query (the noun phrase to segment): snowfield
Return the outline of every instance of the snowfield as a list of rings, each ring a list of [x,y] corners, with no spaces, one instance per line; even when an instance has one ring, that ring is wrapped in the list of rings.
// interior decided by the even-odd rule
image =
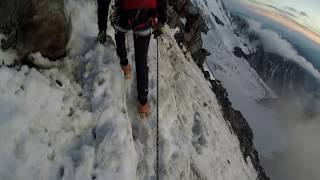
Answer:
[[[150,102],[151,114],[143,123],[138,116],[137,110],[135,69],[133,65],[133,78],[129,80],[124,80],[116,53],[113,41],[110,37],[106,46],[96,45],[94,39],[97,32],[96,6],[93,2],[84,0],[80,3],[70,0],[66,2],[67,10],[73,20],[73,33],[70,45],[70,56],[64,59],[64,67],[45,70],[39,70],[24,66],[20,69],[9,68],[4,66],[0,67],[0,179],[9,180],[35,180],[39,179],[60,180],[94,180],[119,179],[123,180],[144,179],[156,179],[156,43],[154,39],[151,40],[149,56],[150,90]],[[159,42],[160,68],[159,96],[160,112],[160,160],[159,165],[160,179],[169,180],[179,179],[190,180],[202,179],[227,180],[255,180],[257,175],[249,159],[245,162],[241,153],[238,140],[224,119],[216,98],[201,71],[187,53],[186,57],[169,33]],[[131,33],[128,37],[129,60],[133,63],[133,52]],[[6,60],[16,56],[0,51],[0,59],[6,56]],[[85,16],[79,18],[80,11]],[[113,36],[113,31],[109,30],[109,34]],[[33,56],[42,60],[37,54]]]

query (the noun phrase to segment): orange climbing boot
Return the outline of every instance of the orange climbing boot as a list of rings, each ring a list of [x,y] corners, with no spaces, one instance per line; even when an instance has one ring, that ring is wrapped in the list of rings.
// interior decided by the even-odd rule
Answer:
[[[122,65],[121,67],[123,71],[125,79],[130,79],[131,77],[131,68],[130,64],[124,66]]]
[[[148,115],[149,111],[148,103],[144,104],[146,105],[140,105],[142,104],[138,103],[138,111],[141,119],[145,119]]]

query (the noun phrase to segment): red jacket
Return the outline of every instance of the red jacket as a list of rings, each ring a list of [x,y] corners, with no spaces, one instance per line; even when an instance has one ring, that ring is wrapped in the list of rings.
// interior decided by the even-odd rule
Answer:
[[[156,0],[118,0],[122,9],[125,10],[139,9],[146,8],[144,9],[152,8],[156,8],[157,6]]]

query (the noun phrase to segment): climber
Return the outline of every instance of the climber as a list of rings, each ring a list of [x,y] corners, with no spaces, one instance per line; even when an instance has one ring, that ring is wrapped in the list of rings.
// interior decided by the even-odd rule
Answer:
[[[147,57],[150,39],[153,29],[155,37],[161,36],[164,31],[164,27],[167,17],[166,13],[167,11],[167,0],[115,0],[115,5],[112,9],[114,11],[110,17],[111,23],[115,30],[116,50],[120,60],[120,64],[126,79],[130,79],[131,67],[128,61],[127,52],[125,42],[125,33],[132,30],[133,34],[135,53],[135,59],[138,94],[138,112],[143,119],[149,112],[148,103],[148,74]],[[106,34],[108,15],[110,0],[98,0],[98,21],[99,33],[96,40],[102,44],[106,42]]]

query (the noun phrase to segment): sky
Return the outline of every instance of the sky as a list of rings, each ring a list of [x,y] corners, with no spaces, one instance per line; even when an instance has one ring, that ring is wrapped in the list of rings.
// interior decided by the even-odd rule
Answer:
[[[293,30],[301,33],[314,42],[320,45],[320,9],[319,11],[320,4],[320,0],[224,0],[229,6],[231,8],[237,9],[241,5],[256,13],[263,16],[273,20]]]

